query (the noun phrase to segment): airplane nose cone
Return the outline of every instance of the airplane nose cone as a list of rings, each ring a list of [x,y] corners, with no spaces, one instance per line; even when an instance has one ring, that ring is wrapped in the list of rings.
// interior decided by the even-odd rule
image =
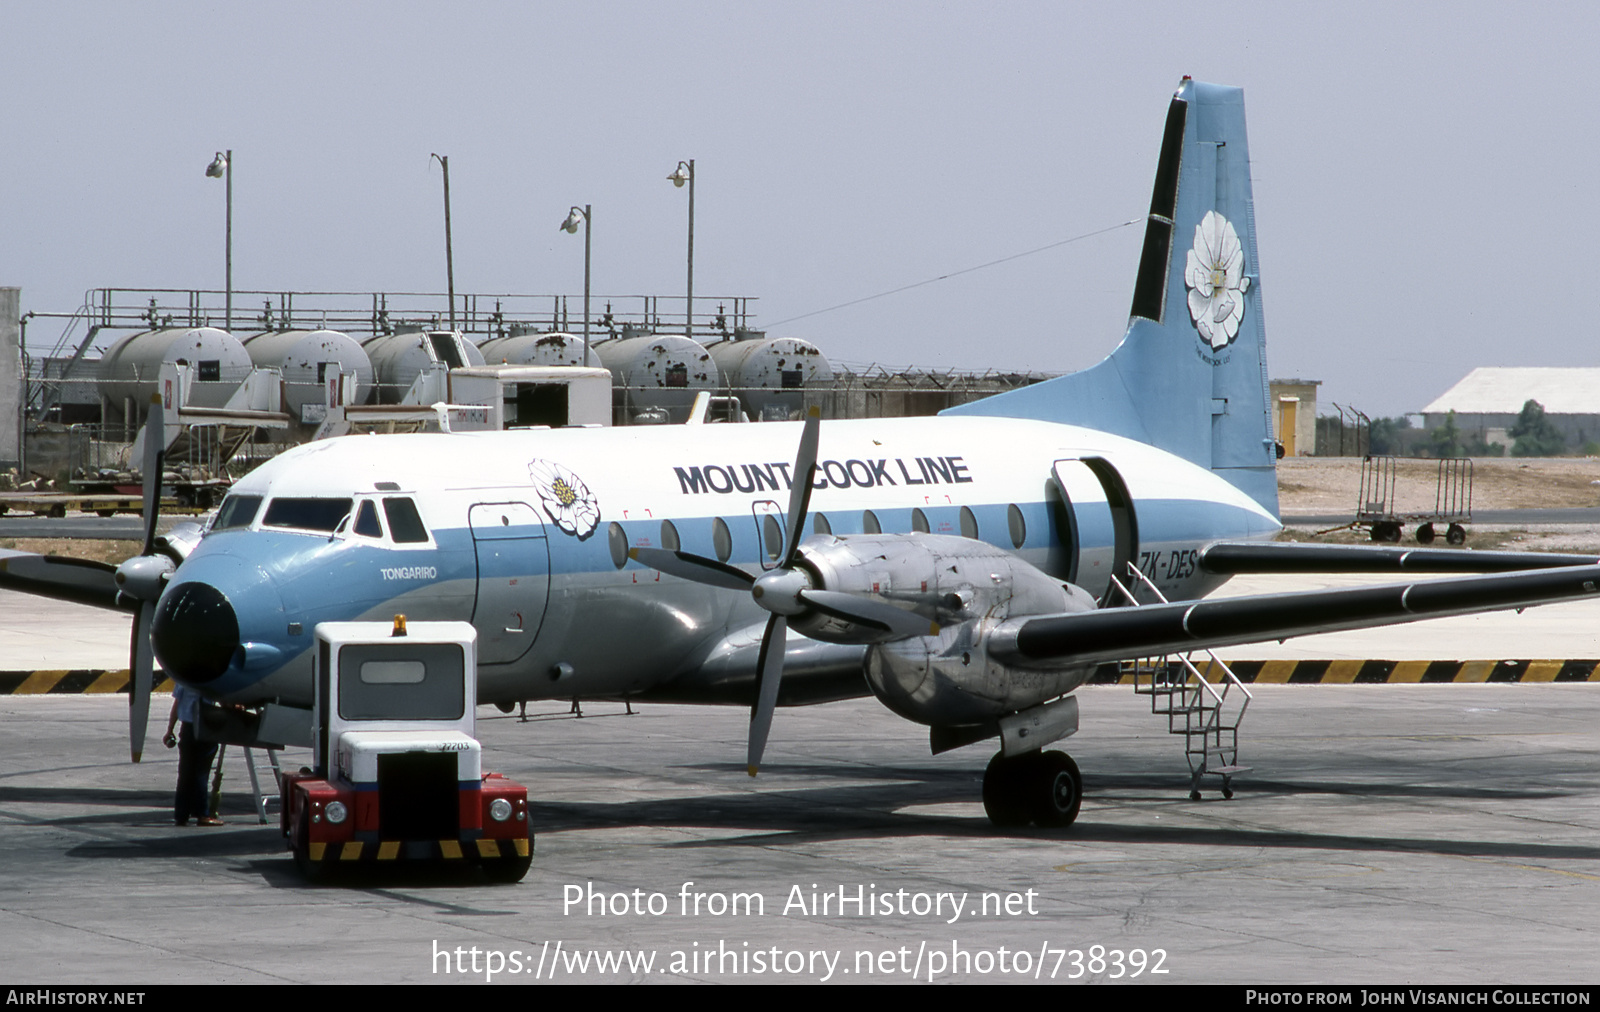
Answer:
[[[167,673],[191,684],[205,683],[214,680],[226,671],[241,641],[236,613],[227,598],[220,591],[206,583],[190,581],[173,588],[158,608],[150,631],[154,653]]]

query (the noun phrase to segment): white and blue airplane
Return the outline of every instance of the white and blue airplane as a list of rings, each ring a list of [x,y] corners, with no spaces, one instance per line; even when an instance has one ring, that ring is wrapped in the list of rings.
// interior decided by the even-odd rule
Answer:
[[[928,726],[935,751],[998,737],[1002,747],[985,773],[985,804],[996,823],[1069,824],[1078,812],[1082,778],[1065,754],[1040,750],[1077,729],[1076,690],[1106,661],[1595,595],[1600,578],[1594,557],[1279,544],[1275,460],[1242,91],[1184,79],[1169,106],[1129,325],[1121,344],[1097,367],[923,418],[350,437],[298,446],[238,481],[208,526],[156,538],[150,501],[144,554],[117,567],[30,556],[0,559],[0,585],[140,612],[134,631],[133,754],[141,752],[154,652],[167,674],[220,702],[310,708],[316,624],[396,615],[473,622],[479,634],[480,702],[503,704],[542,698],[728,703],[752,706],[748,767],[759,766],[774,708],[872,694],[897,714]],[[1496,573],[1382,587],[1199,600],[1239,571],[1390,570]],[[1112,579],[1145,584],[1147,603],[1127,608]],[[160,460],[148,449],[145,475],[160,474]]]

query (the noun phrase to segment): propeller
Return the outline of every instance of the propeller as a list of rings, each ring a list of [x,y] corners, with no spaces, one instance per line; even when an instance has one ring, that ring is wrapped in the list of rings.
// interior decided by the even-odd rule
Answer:
[[[0,586],[50,598],[118,610],[136,609],[130,644],[131,691],[129,724],[132,761],[141,761],[153,685],[153,661],[150,632],[157,601],[184,551],[167,538],[158,549],[156,531],[165,454],[165,422],[161,394],[153,395],[143,435],[143,494],[144,536],[141,553],[114,567],[99,561],[0,551]]]
[[[797,564],[815,475],[820,429],[820,410],[812,406],[805,421],[795,461],[790,494],[784,555],[777,566],[757,577],[719,561],[683,551],[643,548],[631,548],[629,558],[666,574],[716,587],[749,592],[759,606],[771,613],[762,638],[757,665],[758,677],[756,697],[752,705],[747,758],[749,776],[756,776],[764,751],[781,683],[788,619],[817,612],[898,638],[936,634],[939,627],[916,614],[890,604],[849,594],[813,588],[811,577]]]
[[[175,564],[172,559],[156,550],[156,533],[165,456],[165,424],[162,398],[159,392],[152,396],[143,434],[143,497],[144,537],[142,552],[115,568],[114,578],[121,595],[139,603],[130,641],[130,670],[132,674],[129,701],[129,736],[132,762],[141,761],[147,729],[153,683],[153,661],[150,634],[156,603]]]

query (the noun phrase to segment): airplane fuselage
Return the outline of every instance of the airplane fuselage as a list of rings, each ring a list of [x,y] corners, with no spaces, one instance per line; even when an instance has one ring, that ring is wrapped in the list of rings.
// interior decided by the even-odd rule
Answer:
[[[212,527],[174,575],[162,601],[169,618],[187,610],[177,595],[190,583],[218,590],[237,621],[237,650],[200,675],[175,672],[222,699],[308,705],[314,628],[317,622],[390,617],[471,621],[478,628],[482,701],[640,695],[667,685],[703,664],[711,650],[766,617],[747,595],[676,579],[627,559],[629,547],[680,549],[758,573],[779,558],[798,423],[347,437],[294,448],[239,481]],[[1169,599],[1199,597],[1222,581],[1196,566],[1197,551],[1212,540],[1272,537],[1280,524],[1261,506],[1215,474],[1162,450],[1086,428],[1029,420],[967,417],[825,422],[807,529],[842,535],[913,532],[971,536],[1012,553],[1043,572],[1102,597],[1113,570],[1132,560]]]

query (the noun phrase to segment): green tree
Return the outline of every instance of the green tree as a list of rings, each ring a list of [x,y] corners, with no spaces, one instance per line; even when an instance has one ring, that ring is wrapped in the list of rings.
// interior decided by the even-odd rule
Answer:
[[[1403,453],[1403,432],[1412,428],[1410,419],[1404,416],[1392,418],[1379,418],[1371,420],[1369,432],[1369,452],[1383,455]]]
[[[1445,422],[1430,432],[1428,448],[1434,456],[1442,458],[1449,457],[1457,457],[1463,455],[1462,433],[1456,421],[1456,412],[1452,409],[1448,414]]]
[[[1515,440],[1512,449],[1512,455],[1518,457],[1545,457],[1561,455],[1567,451],[1566,439],[1555,425],[1547,416],[1541,404],[1535,400],[1528,400],[1524,405],[1515,424],[1508,429],[1508,434]]]

